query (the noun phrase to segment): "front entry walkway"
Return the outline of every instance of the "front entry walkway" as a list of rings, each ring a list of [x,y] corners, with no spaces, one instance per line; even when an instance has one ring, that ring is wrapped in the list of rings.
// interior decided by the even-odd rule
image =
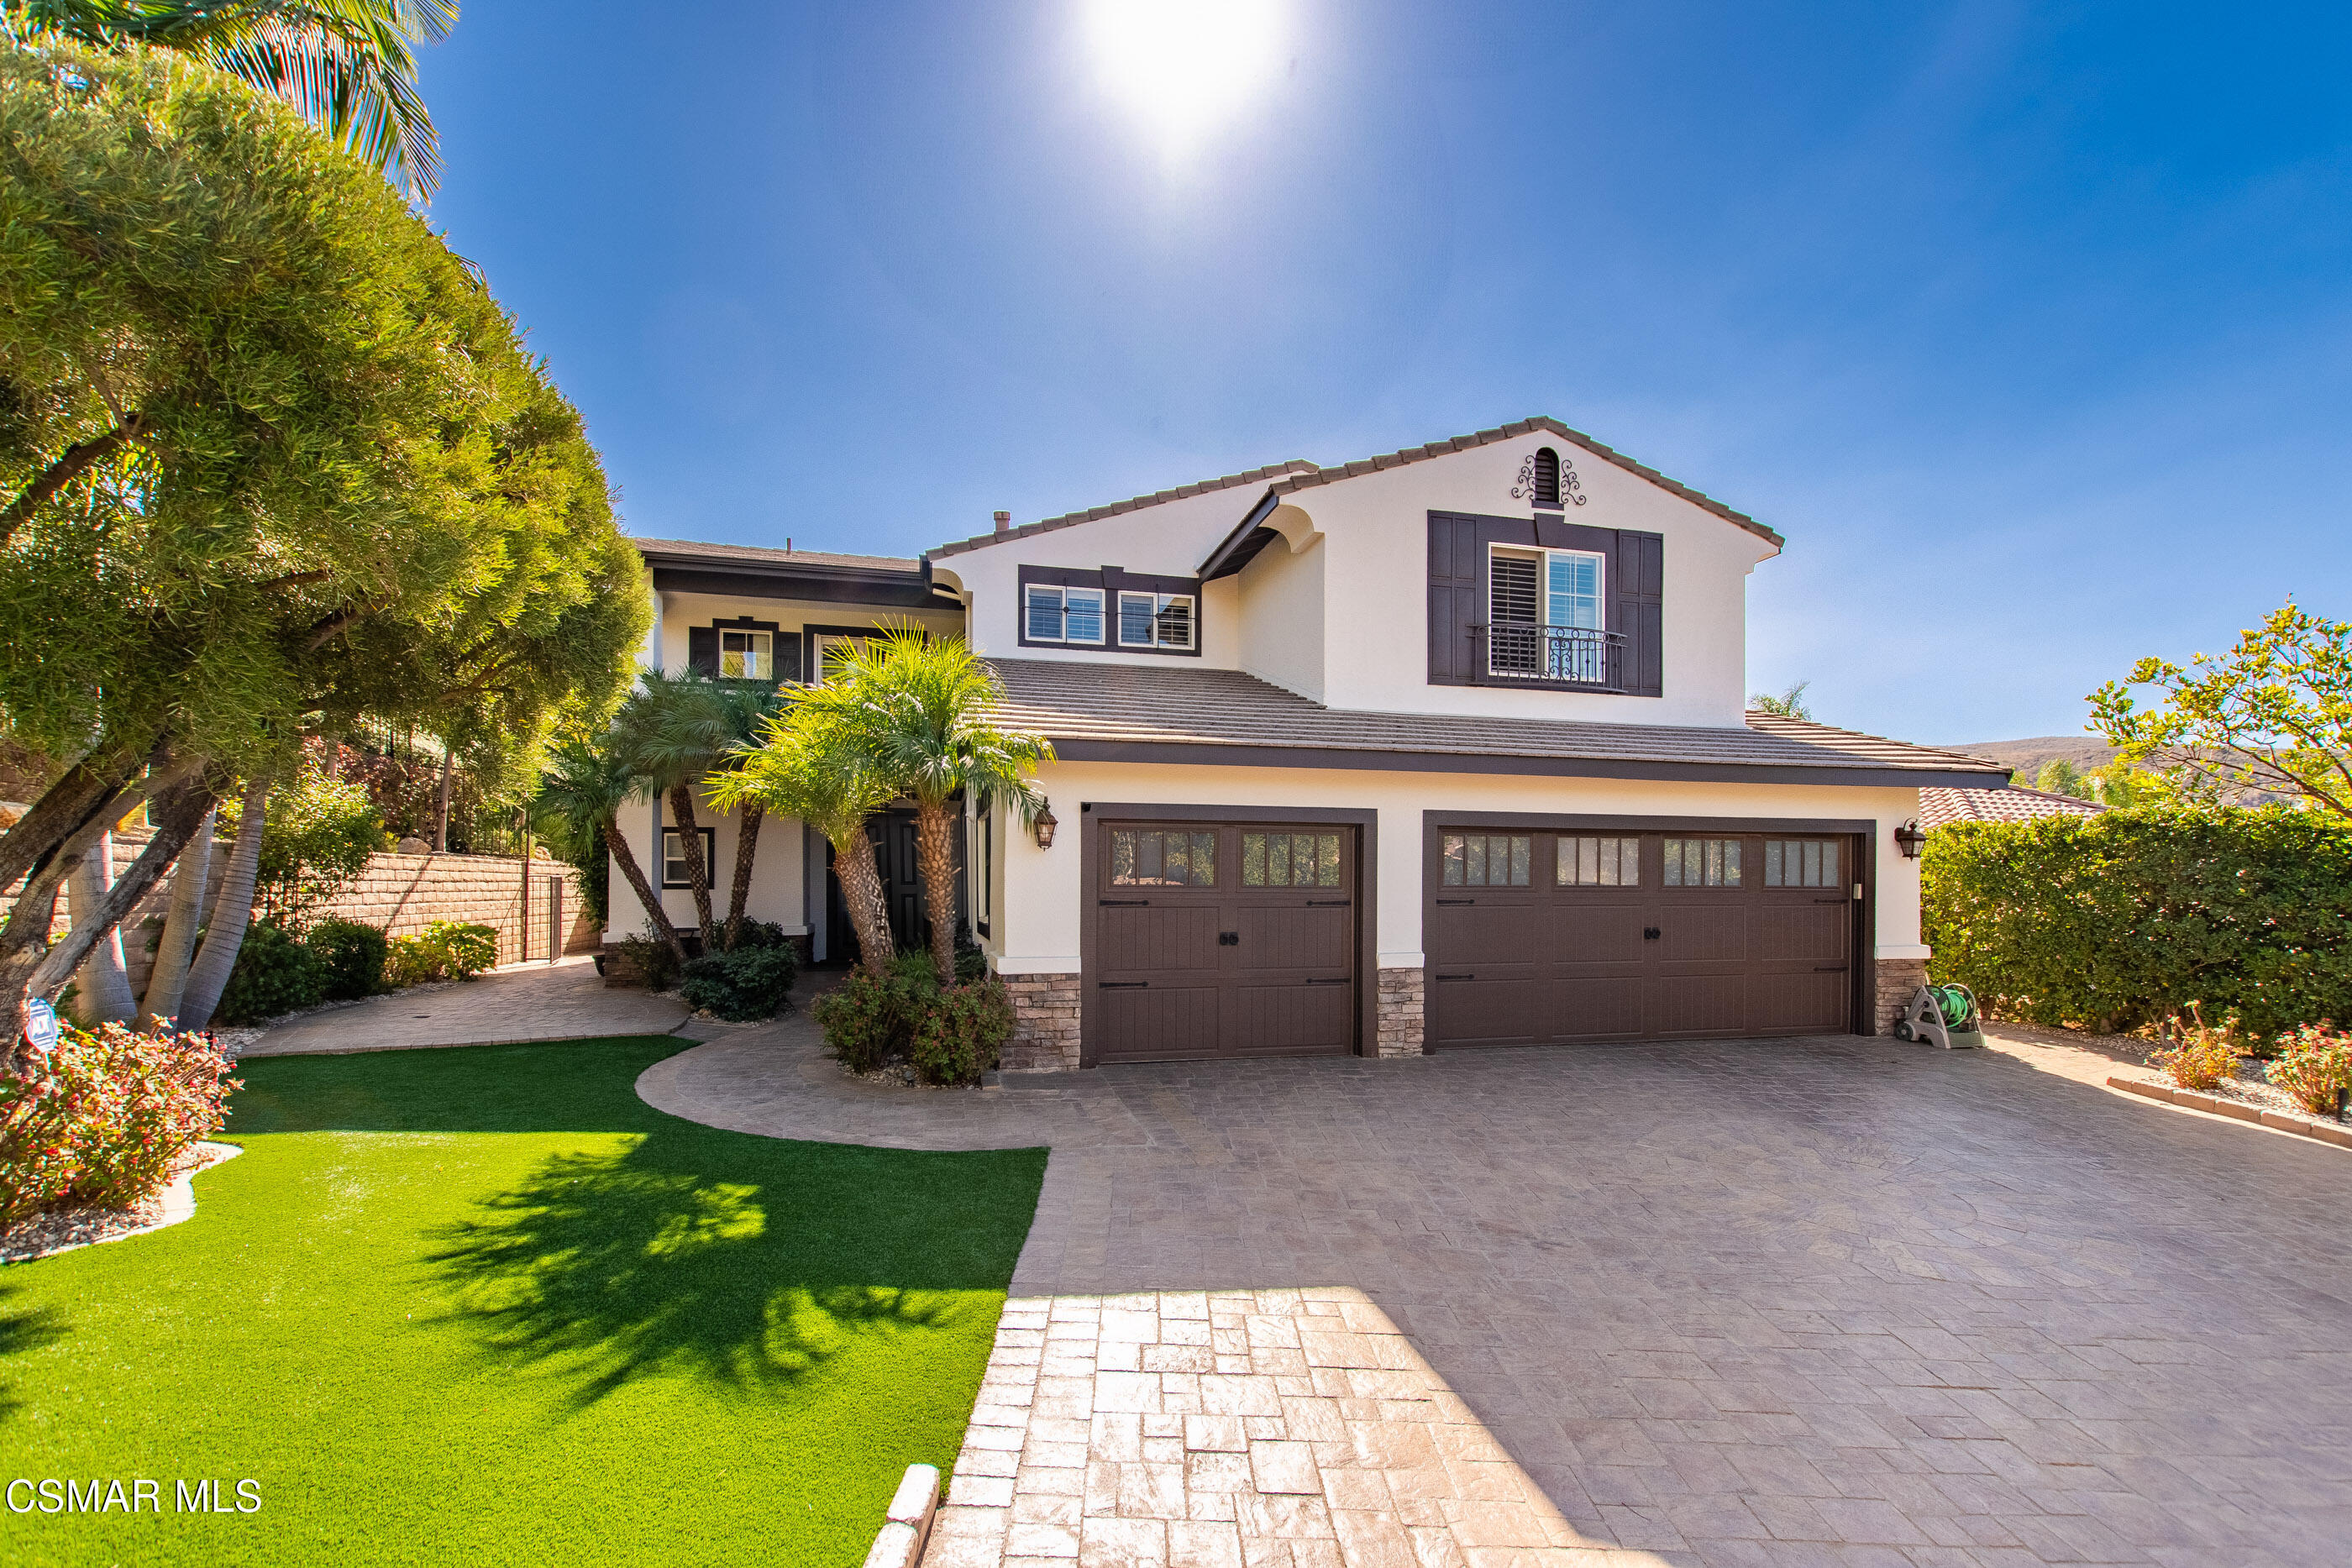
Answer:
[[[1158,1341],[1141,1337],[1141,1302],[1096,1301],[1096,1344],[1171,1347],[1219,1313],[1299,1320],[1318,1302],[1367,1304],[1546,1494],[1577,1540],[1685,1563],[2338,1563],[2352,1524],[2352,1166],[2339,1151],[2138,1105],[1993,1052],[1950,1052],[1857,1038],[1469,1052],[1400,1061],[1303,1061],[1125,1067],[1013,1082],[997,1093],[872,1089],[841,1075],[801,1017],[689,1050],[648,1070],[639,1092],[674,1114],[770,1135],[929,1148],[1052,1145],[1041,1209],[1013,1279],[1010,1336],[1066,1316],[1056,1301],[1150,1294]],[[1129,1503],[1122,1468],[1106,1501],[1080,1481],[1080,1521],[1103,1519],[1095,1562],[1178,1563],[1176,1534],[1118,1527],[1165,1502]],[[1200,1373],[1160,1370],[1156,1391],[1114,1380],[1097,1360],[1094,1385],[1163,1400],[1158,1412],[1090,1406],[1088,1443],[1129,1441],[1124,1420],[1093,1436],[1101,1416],[1136,1414],[1137,1466],[1177,1464],[1167,1396]],[[1340,1562],[1318,1545],[1263,1536],[1248,1562]],[[1195,1447],[1186,1421],[1182,1465],[1213,1470],[1232,1448]],[[1011,1500],[972,1497],[1007,1534]],[[1335,1451],[1309,1455],[1331,1501]],[[948,1510],[941,1547],[978,1528]],[[1308,1361],[1309,1398],[1341,1398]]]
[[[493,1044],[668,1032],[688,1018],[689,1009],[675,994],[652,994],[640,989],[605,988],[590,955],[575,955],[556,961],[509,965],[467,982],[415,988],[285,1019],[237,1050],[241,1057]]]

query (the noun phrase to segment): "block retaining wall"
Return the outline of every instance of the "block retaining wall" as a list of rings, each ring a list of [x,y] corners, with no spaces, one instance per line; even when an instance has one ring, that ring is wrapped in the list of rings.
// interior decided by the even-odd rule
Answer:
[[[383,853],[372,857],[365,871],[336,897],[313,910],[311,918],[336,916],[376,925],[394,936],[415,935],[432,920],[448,920],[492,925],[499,932],[499,963],[547,958],[550,943],[549,881],[560,880],[563,953],[593,952],[600,946],[600,933],[584,911],[576,868],[550,859],[532,860],[526,929],[522,881],[524,862],[519,859],[476,855]],[[135,907],[121,927],[125,960],[134,997],[142,993],[153,963],[152,946],[159,937],[168,907],[169,879],[166,875]],[[113,863],[117,876],[127,871],[144,848],[150,834],[142,827],[113,833]],[[227,839],[215,839],[205,894],[207,910],[219,888],[231,846]],[[60,894],[51,933],[53,940],[68,931],[70,896]],[[0,900],[0,920],[13,907],[17,888]]]

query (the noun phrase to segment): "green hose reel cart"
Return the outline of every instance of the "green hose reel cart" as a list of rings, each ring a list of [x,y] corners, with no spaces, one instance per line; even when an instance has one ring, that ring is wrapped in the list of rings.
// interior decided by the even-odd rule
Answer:
[[[1955,984],[1943,986],[1927,985],[1920,988],[1897,1017],[1893,1032],[1897,1040],[1933,1043],[1947,1049],[1976,1048],[1985,1045],[1976,998],[1967,987]]]

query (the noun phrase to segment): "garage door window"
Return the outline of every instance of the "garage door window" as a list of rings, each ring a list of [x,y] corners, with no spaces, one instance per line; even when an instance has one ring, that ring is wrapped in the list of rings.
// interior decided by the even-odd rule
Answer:
[[[1557,882],[1559,886],[1639,886],[1640,841],[1637,837],[1561,837],[1558,839]]]
[[[1115,830],[1110,832],[1111,883],[1116,886],[1145,885],[1208,887],[1215,885],[1215,833],[1148,830]]]
[[[1663,884],[1669,887],[1683,886],[1738,887],[1741,885],[1741,841],[1735,839],[1689,839],[1665,838]]]
[[[1833,841],[1767,841],[1765,847],[1765,884],[1769,887],[1841,887],[1839,844]]]
[[[1442,835],[1443,883],[1449,886],[1527,886],[1530,884],[1531,835],[1447,834]]]
[[[1242,835],[1242,874],[1244,886],[1339,886],[1342,881],[1339,833],[1294,833],[1247,831]]]

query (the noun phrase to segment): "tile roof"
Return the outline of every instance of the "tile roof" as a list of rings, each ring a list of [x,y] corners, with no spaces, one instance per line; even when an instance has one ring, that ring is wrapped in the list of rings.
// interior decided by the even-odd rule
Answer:
[[[2022,821],[2044,817],[2071,815],[2092,816],[2102,813],[2106,808],[2072,797],[2012,786],[1986,788],[1935,787],[1922,789],[1919,819],[1922,828],[1930,829],[1958,821]]]
[[[644,556],[664,558],[664,564],[695,563],[755,565],[778,569],[830,567],[902,571],[918,576],[921,570],[920,559],[828,552],[788,550],[772,548],[671,539],[635,538],[631,541]]]
[[[1778,548],[1786,541],[1774,529],[1549,416],[1536,416],[1466,435],[1327,467],[1297,459],[1035,522],[1004,533],[982,535],[936,547],[926,555],[936,559],[1126,512],[1170,500],[1271,479],[1268,494],[1283,494],[1476,447],[1540,431],[1556,435],[1759,536]]]
[[[992,532],[939,546],[925,553],[933,558],[961,553],[1014,539],[1034,536],[1174,500],[1292,474],[1316,472],[1317,465],[1301,458],[1179,486],[1045,519],[1000,533]]]
[[[1189,665],[1167,668],[1070,661],[992,660],[1005,687],[998,721],[1085,748],[1107,744],[1330,753],[1337,767],[1352,752],[1665,767],[1842,770],[1899,774],[2003,776],[2002,767],[1978,758],[1752,712],[1743,728],[1594,723],[1432,714],[1397,714],[1331,709],[1241,672]]]
[[[1682,484],[1549,416],[1535,416],[1475,434],[1291,476],[1270,486],[1268,494],[1284,494],[1477,447],[1539,431],[1551,434],[1759,537],[1778,548],[1785,543],[1784,538],[1767,526],[1696,489]]]

